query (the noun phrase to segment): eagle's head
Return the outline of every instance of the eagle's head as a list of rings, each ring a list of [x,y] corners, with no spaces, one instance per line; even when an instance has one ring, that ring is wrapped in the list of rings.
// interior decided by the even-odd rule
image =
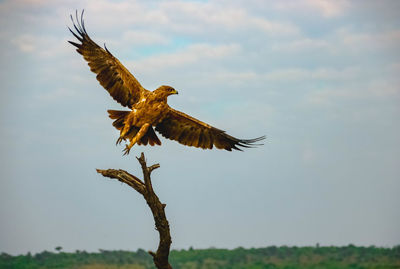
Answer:
[[[173,87],[164,85],[163,85],[159,87],[153,92],[160,96],[165,97],[170,96],[168,95],[178,94],[178,90],[177,92]]]

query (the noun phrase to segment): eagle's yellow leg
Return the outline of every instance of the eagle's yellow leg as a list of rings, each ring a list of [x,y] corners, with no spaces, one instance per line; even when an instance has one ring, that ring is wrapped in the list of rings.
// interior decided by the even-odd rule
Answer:
[[[125,124],[123,128],[121,130],[120,135],[116,142],[116,145],[120,144],[123,141],[121,140],[125,140],[125,136],[128,132],[130,130],[131,126],[130,124]]]
[[[150,126],[150,124],[149,123],[145,123],[140,129],[134,138],[132,138],[129,145],[126,145],[126,148],[122,151],[124,151],[124,155],[130,154],[129,153],[130,149],[132,148],[134,144],[138,141],[145,135],[147,131]]]

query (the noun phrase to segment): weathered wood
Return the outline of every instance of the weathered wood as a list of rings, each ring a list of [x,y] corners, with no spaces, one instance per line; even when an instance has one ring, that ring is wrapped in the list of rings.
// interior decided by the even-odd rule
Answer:
[[[123,170],[108,169],[106,170],[97,169],[97,172],[106,177],[113,178],[128,185],[141,194],[142,194],[152,212],[154,219],[156,228],[160,236],[158,248],[156,252],[149,251],[149,254],[153,256],[154,263],[158,269],[172,269],[172,268],[168,261],[170,246],[172,242],[170,232],[169,224],[165,214],[165,208],[166,204],[161,203],[153,188],[150,175],[152,171],[160,167],[159,163],[148,167],[147,166],[144,153],[141,153],[141,156],[137,158],[141,166],[143,174],[143,181],[137,177]]]

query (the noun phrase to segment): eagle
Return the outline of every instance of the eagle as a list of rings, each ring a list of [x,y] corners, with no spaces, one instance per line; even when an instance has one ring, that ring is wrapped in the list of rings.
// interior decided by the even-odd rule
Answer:
[[[171,95],[179,94],[177,90],[170,86],[163,85],[152,91],[145,89],[138,81],[104,45],[104,49],[94,42],[89,36],[85,28],[83,17],[84,11],[79,16],[76,10],[75,19],[70,15],[75,31],[68,27],[71,33],[79,42],[67,41],[78,49],[75,50],[87,61],[91,71],[95,73],[98,81],[109,93],[113,99],[123,106],[128,107],[131,111],[108,110],[109,116],[113,120],[113,126],[121,132],[115,144],[130,140],[123,151],[126,156],[135,144],[142,145],[161,145],[161,140],[156,136],[156,131],[166,138],[177,141],[183,145],[206,149],[218,148],[229,151],[256,146],[259,141],[264,140],[265,136],[252,139],[239,139],[229,135],[224,131],[170,107],[167,103],[167,98]]]

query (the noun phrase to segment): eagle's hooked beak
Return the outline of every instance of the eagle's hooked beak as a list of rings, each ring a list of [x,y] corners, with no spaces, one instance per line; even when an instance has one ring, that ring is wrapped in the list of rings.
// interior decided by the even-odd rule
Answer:
[[[178,90],[177,92],[175,89],[170,93],[174,94],[178,94]]]

